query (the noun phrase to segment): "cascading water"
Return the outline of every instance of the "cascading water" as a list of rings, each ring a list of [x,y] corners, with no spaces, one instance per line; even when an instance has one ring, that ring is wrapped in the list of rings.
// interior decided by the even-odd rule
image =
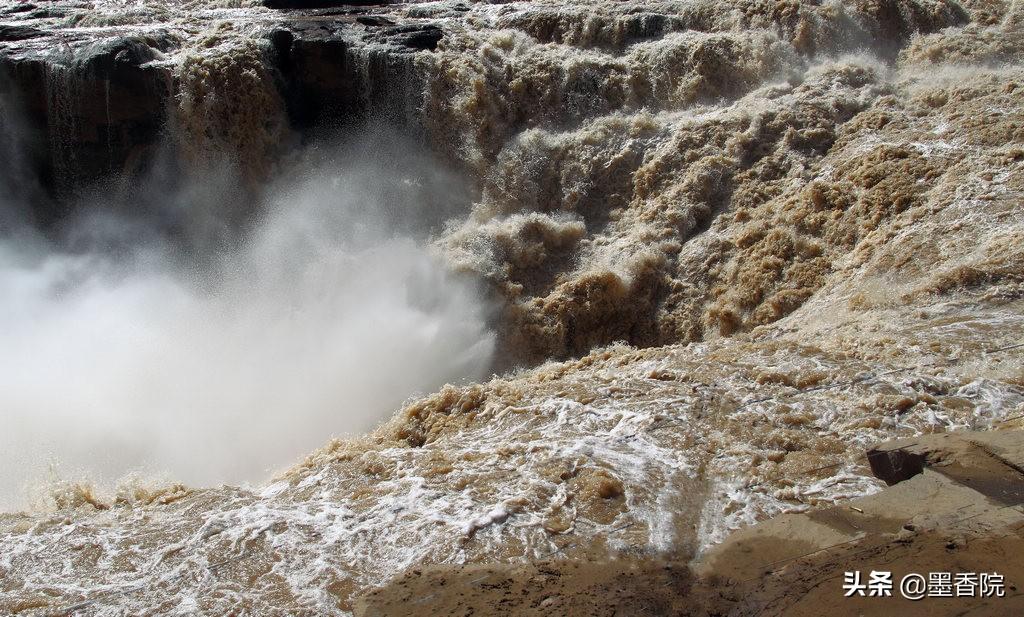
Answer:
[[[80,113],[76,105],[83,96],[82,80],[75,68],[56,63],[45,65],[45,84],[47,116],[47,130],[49,137],[49,149],[55,177],[67,177],[74,172],[79,154],[75,146],[75,141],[80,138],[81,128],[79,123]]]
[[[359,593],[420,564],[624,556],[689,560],[736,529],[783,512],[799,512],[880,489],[859,456],[875,440],[962,428],[984,429],[1024,413],[1020,339],[1024,259],[1020,211],[1024,189],[1024,48],[1016,40],[1018,3],[930,0],[799,3],[727,2],[589,3],[542,0],[498,5],[442,1],[368,9],[285,11],[189,3],[171,20],[164,5],[138,5],[119,22],[113,2],[86,16],[69,4],[63,17],[23,17],[43,34],[0,44],[6,75],[47,70],[43,103],[19,77],[26,129],[48,137],[56,181],[89,177],[85,142],[138,133],[134,155],[109,138],[110,170],[129,170],[130,197],[113,209],[50,191],[73,212],[49,228],[3,242],[4,323],[0,400],[22,432],[1,449],[32,459],[39,438],[99,482],[54,480],[39,495],[44,511],[0,517],[1,611],[60,611],[80,603],[91,613],[222,614],[227,612],[349,614]],[[138,100],[115,96],[84,108],[75,92],[127,92],[116,79],[39,59],[45,45],[59,39],[80,55],[87,37],[129,39],[135,47],[87,48],[148,86]],[[148,465],[173,479],[111,481],[133,465]],[[268,483],[265,476],[344,431],[361,434],[332,441]],[[155,143],[145,119],[159,119],[164,134]]]

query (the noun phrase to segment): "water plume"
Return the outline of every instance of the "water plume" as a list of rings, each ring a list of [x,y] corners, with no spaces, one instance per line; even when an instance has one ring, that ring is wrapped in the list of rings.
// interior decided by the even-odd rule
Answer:
[[[337,434],[367,431],[414,393],[426,393],[447,382],[486,376],[492,343],[475,287],[450,275],[425,249],[424,236],[436,214],[417,207],[434,202],[458,203],[459,189],[453,177],[430,167],[427,157],[407,156],[404,164],[385,169],[378,164],[396,151],[378,138],[344,153],[350,165],[328,156],[308,157],[268,191],[251,226],[229,242],[183,242],[162,235],[150,219],[89,207],[70,224],[76,234],[25,232],[0,239],[0,341],[0,389],[6,422],[0,445],[7,458],[0,480],[0,498],[6,507],[19,504],[24,486],[43,476],[53,455],[67,474],[108,482],[133,469],[166,472],[177,480],[198,484],[260,480]],[[201,224],[221,230],[213,217],[192,210],[224,190],[212,182],[183,182],[171,198],[149,197],[184,220],[194,211],[194,226],[177,231],[201,237]],[[182,254],[181,246],[204,247],[205,255]]]

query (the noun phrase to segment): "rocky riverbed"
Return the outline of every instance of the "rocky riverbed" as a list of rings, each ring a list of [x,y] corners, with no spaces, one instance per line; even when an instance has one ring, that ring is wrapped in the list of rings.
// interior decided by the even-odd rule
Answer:
[[[225,2],[4,2],[0,40],[5,147],[17,176],[3,179],[20,224],[57,237],[100,194],[120,214],[146,211],[153,177],[187,178],[211,169],[232,170],[223,200],[161,220],[172,238],[219,207],[233,230],[261,217],[267,188],[295,175],[310,157],[374,125],[402,134],[439,171],[405,180],[402,151],[380,163],[392,172],[387,196],[423,196],[386,223],[395,229],[426,216],[416,246],[479,307],[457,321],[485,321],[489,337],[441,331],[461,363],[426,382],[434,392],[393,406],[373,431],[328,441],[364,400],[347,397],[361,362],[328,357],[322,379],[336,384],[337,424],[328,413],[321,447],[271,479],[206,486],[179,481],[124,483],[117,489],[75,481],[55,482],[35,510],[0,516],[0,611],[22,614],[351,614],[361,596],[395,578],[418,590],[451,565],[462,579],[495,573],[532,580],[554,559],[586,578],[594,563],[629,561],[624,576],[686,588],[693,575],[687,563],[727,552],[729,534],[782,514],[800,515],[875,495],[884,485],[865,464],[864,449],[881,441],[949,431],[1019,427],[1024,415],[1024,6],[996,0],[868,0],[852,2],[458,2],[302,7]],[[699,610],[676,597],[644,590],[654,614]],[[755,598],[788,607],[782,587],[767,582]],[[329,165],[364,163],[368,150],[341,150]],[[385,369],[376,389],[397,389]],[[541,603],[565,590],[528,597]]]

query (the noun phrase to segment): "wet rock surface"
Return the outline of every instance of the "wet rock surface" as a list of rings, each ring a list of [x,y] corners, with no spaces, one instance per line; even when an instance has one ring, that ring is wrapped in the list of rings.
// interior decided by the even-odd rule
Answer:
[[[527,565],[419,567],[358,598],[355,614],[362,617],[400,615],[418,611],[448,614],[525,615],[567,614],[694,615],[864,615],[896,610],[911,615],[1003,613],[1024,608],[1024,602],[1017,590],[1024,566],[1016,552],[1024,546],[1024,513],[1009,507],[1024,502],[1018,499],[1012,503],[976,488],[1000,484],[1016,494],[1024,489],[1024,432],[999,431],[985,434],[963,432],[879,444],[868,452],[911,451],[930,463],[928,469],[903,482],[888,475],[878,477],[895,485],[870,497],[851,500],[840,506],[780,517],[736,533],[693,563],[651,560],[602,562],[544,561]],[[891,571],[897,584],[906,573],[949,572],[953,563],[957,572],[1000,572],[1006,579],[1002,597],[929,598],[920,603],[901,597],[898,588],[887,598],[845,597],[842,587],[846,571]],[[990,458],[995,450],[1004,453],[997,462]]]
[[[0,27],[0,41],[16,41],[45,36],[47,34],[42,30],[26,26],[12,26],[4,25]]]
[[[561,600],[533,580],[552,558],[625,563],[609,569],[637,582],[647,607],[693,607],[674,593],[690,580],[651,565],[707,555],[733,531],[785,514],[775,525],[727,541],[716,554],[757,552],[765,561],[730,556],[716,569],[737,583],[713,588],[708,604],[741,614],[786,614],[841,609],[833,579],[846,563],[868,569],[889,554],[906,568],[919,558],[942,569],[961,536],[970,541],[963,567],[990,570],[993,555],[1017,568],[1018,538],[996,539],[988,527],[917,520],[918,502],[934,492],[936,513],[962,507],[1009,535],[1012,509],[989,518],[991,503],[1014,504],[1020,496],[1011,468],[962,463],[907,446],[873,474],[862,452],[883,441],[969,429],[1019,428],[1024,409],[1024,250],[1024,36],[1020,2],[896,0],[829,3],[726,2],[524,2],[498,5],[452,2],[276,11],[260,6],[53,3],[29,9],[7,6],[1,22],[20,38],[0,41],[5,108],[25,115],[29,158],[53,198],[36,208],[41,220],[63,220],[75,194],[144,173],[164,146],[184,169],[216,169],[227,158],[258,187],[297,143],[315,144],[375,118],[415,138],[474,182],[472,206],[456,212],[429,240],[444,266],[486,289],[501,347],[497,369],[517,369],[482,384],[453,385],[411,402],[371,435],[332,442],[274,480],[258,487],[142,486],[106,495],[84,483],[59,484],[44,511],[0,516],[0,612],[48,614],[79,606],[96,614],[352,613],[361,594],[410,569],[405,589],[380,610],[405,611],[409,593],[451,581],[476,594],[475,576],[514,568],[494,594],[527,590],[517,609],[555,611]],[[585,587],[588,566],[576,566],[565,589],[604,593],[628,608],[623,589]],[[853,545],[815,561],[793,559],[836,541]],[[601,602],[577,596],[568,604],[584,612]],[[440,576],[419,568],[437,564],[463,567]],[[770,566],[775,554],[794,563],[778,573]],[[987,458],[1015,460],[989,444]],[[904,543],[907,522],[922,533]]]
[[[735,534],[703,559],[697,570],[726,584],[711,597],[734,600],[733,614],[813,614],[817,611],[853,615],[879,609],[860,597],[845,598],[834,592],[841,589],[845,571],[878,569],[892,572],[894,582],[911,573],[948,572],[999,572],[1006,577],[1002,596],[976,594],[972,597],[927,598],[921,603],[902,597],[897,587],[889,609],[914,614],[1000,613],[1018,610],[1024,601],[1016,591],[1024,574],[1024,561],[1015,554],[1024,544],[1024,514],[1017,508],[1024,485],[1024,433],[1010,430],[987,433],[949,433],[881,444],[872,451],[907,451],[927,462],[925,470],[871,497],[856,499],[835,508],[778,518]]]
[[[5,104],[15,107],[27,124],[26,139],[41,144],[34,166],[50,192],[59,202],[55,210],[37,213],[43,222],[58,220],[77,190],[144,170],[166,128],[168,104],[172,95],[171,73],[150,64],[167,44],[167,40],[157,34],[144,37],[113,37],[84,43],[72,54],[68,44],[48,36],[49,42],[36,37],[32,42],[45,52],[4,57],[0,62],[0,73],[4,78]]]
[[[378,0],[347,0],[343,1],[339,0],[264,0],[262,5],[270,9],[285,10],[299,10],[318,9],[338,7],[363,6],[379,6],[389,4],[389,2]]]
[[[40,213],[40,220],[55,221],[66,215],[67,206],[90,191],[129,185],[149,170],[176,127],[172,117],[183,91],[178,59],[189,56],[189,40],[197,35],[187,24],[165,26],[147,23],[116,25],[120,18],[112,16],[98,27],[66,27],[78,9],[76,4],[55,5],[45,11],[16,7],[4,14],[9,23],[0,24],[0,53],[0,71],[8,104],[28,119],[33,134],[29,138],[44,144],[34,165],[57,204]],[[333,138],[346,127],[353,127],[372,119],[415,128],[409,110],[416,110],[421,78],[414,73],[409,54],[434,50],[444,34],[438,25],[369,14],[356,3],[311,3],[277,14],[238,13],[237,27],[261,49],[259,61],[271,73],[271,85],[286,106],[289,128],[306,139]],[[267,153],[260,156],[275,157],[281,153]]]

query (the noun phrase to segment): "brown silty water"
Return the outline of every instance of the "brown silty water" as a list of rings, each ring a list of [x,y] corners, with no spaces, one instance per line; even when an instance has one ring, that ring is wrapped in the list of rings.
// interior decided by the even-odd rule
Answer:
[[[625,556],[690,559],[734,530],[783,512],[796,512],[880,490],[862,458],[864,447],[879,440],[957,429],[1019,427],[1024,408],[1024,275],[1024,88],[1022,8],[1016,2],[915,1],[850,3],[605,3],[531,2],[500,5],[410,4],[384,12],[442,24],[439,48],[414,54],[408,69],[422,76],[422,101],[411,113],[438,152],[480,179],[480,196],[466,217],[450,221],[431,238],[430,249],[450,269],[482,283],[495,303],[499,369],[525,365],[484,383],[450,387],[410,403],[366,436],[333,441],[272,481],[257,488],[126,485],[110,496],[71,482],[52,489],[50,510],[0,517],[0,610],[43,615],[84,602],[83,614],[349,614],[354,595],[418,564]],[[261,8],[168,7],[153,4],[137,20],[175,27],[186,44],[167,59],[181,83],[177,115],[197,157],[207,148],[239,148],[260,177],[284,128],[255,37],[273,17]],[[192,93],[224,84],[256,94],[249,115],[237,122],[230,97],[211,101]],[[210,24],[229,15],[240,23],[230,28]]]

